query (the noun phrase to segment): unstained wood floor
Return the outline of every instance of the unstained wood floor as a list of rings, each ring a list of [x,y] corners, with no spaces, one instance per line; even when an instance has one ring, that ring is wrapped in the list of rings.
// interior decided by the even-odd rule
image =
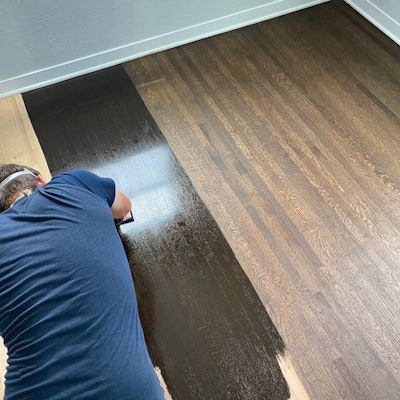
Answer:
[[[321,5],[126,63],[125,68],[202,199],[211,212],[257,292],[284,341],[294,367],[313,400],[399,399],[400,387],[400,101],[400,48],[341,0],[334,0]]]

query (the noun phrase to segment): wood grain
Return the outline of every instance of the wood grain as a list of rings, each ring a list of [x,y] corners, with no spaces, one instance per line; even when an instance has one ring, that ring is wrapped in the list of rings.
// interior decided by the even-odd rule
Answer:
[[[72,168],[87,168],[101,175],[114,178],[119,188],[131,198],[135,215],[135,222],[121,228],[120,232],[134,278],[141,320],[152,361],[161,369],[170,393],[175,400],[219,399],[242,400],[287,400],[290,394],[279,364],[278,356],[284,356],[285,346],[256,293],[215,222],[188,178],[122,67],[117,66],[23,95],[25,103],[36,133],[41,141],[51,172],[56,173]]]
[[[228,241],[285,341],[295,371],[312,399],[397,399],[400,388],[400,339],[399,335],[400,247],[400,48],[342,1],[334,0],[328,3],[174,49],[148,56],[125,64],[126,69],[160,128]]]
[[[1,138],[0,163],[13,163],[29,165],[40,171],[45,179],[49,179],[51,176],[39,142],[32,127],[21,95],[14,96],[0,99],[0,126]]]

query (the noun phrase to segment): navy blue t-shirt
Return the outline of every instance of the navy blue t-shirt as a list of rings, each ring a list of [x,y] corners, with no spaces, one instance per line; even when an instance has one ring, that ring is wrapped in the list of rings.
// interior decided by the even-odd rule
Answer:
[[[138,313],[135,290],[126,255],[114,223],[110,208],[115,198],[115,186],[113,181],[82,170],[74,170],[55,177],[43,187],[39,187],[31,196],[18,199],[13,207],[0,214],[0,332],[8,349],[9,357],[6,378],[5,400],[89,400],[162,400],[164,396],[148,354]]]

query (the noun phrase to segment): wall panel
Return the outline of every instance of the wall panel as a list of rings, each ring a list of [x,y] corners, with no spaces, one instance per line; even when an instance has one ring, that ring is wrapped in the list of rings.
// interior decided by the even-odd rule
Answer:
[[[189,2],[182,0],[156,0],[148,1],[118,0],[111,2],[104,0],[75,0],[67,1],[57,0],[19,1],[7,0],[2,3],[0,18],[0,97],[22,92],[110,66],[148,54],[274,17],[327,1],[325,0],[204,0],[200,2]]]

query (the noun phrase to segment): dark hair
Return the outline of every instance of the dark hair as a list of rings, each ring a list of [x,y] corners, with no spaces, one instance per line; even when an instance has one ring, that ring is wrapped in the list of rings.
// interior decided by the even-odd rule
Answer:
[[[23,174],[10,181],[4,186],[0,190],[0,213],[11,207],[13,201],[18,194],[22,194],[25,190],[29,190],[33,192],[37,187],[37,181],[36,177],[40,174],[39,171],[23,165],[13,164],[0,164],[0,183],[4,181],[8,177],[13,174],[17,172],[22,171],[25,169],[33,173],[34,174]]]

